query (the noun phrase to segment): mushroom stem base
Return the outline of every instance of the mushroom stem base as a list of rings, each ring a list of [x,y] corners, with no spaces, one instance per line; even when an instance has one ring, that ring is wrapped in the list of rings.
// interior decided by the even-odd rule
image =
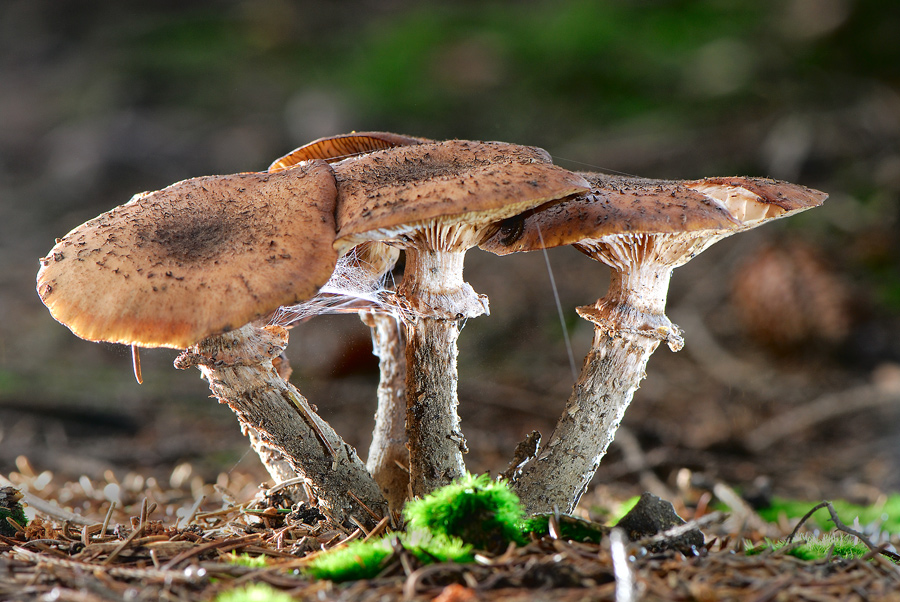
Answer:
[[[401,322],[394,316],[380,313],[364,312],[359,316],[371,329],[374,355],[379,357],[380,380],[377,392],[378,401],[372,442],[368,451],[367,467],[387,500],[391,511],[400,511],[408,497],[409,487],[409,451],[407,447],[406,420],[406,390],[405,386],[406,372],[405,339]]]
[[[468,450],[460,426],[457,410],[457,341],[459,332],[456,321],[420,317],[407,327],[406,363],[416,368],[407,370],[407,413],[406,420],[409,445],[410,480],[413,495],[422,496],[463,476],[465,472],[463,456]]]
[[[293,386],[278,375],[271,362],[287,345],[287,330],[276,326],[261,328],[248,325],[238,330],[204,340],[182,353],[176,360],[175,366],[182,369],[197,366],[209,382],[212,393],[235,412],[241,424],[255,430],[260,442],[286,462],[296,474],[306,480],[307,491],[317,499],[312,500],[337,521],[352,526],[350,515],[369,529],[387,512],[387,505],[378,488],[353,448],[346,444],[328,424],[315,414],[307,401]]]
[[[660,342],[659,338],[630,332],[611,334],[607,329],[597,326],[595,330],[593,347],[585,359],[582,371],[553,434],[534,460],[525,467],[521,475],[512,485],[529,513],[560,511],[571,514],[586,489],[614,437],[626,410],[645,375],[647,361]]]

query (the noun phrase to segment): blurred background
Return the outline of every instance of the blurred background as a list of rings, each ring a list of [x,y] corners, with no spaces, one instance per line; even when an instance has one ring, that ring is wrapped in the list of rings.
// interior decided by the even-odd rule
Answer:
[[[499,140],[544,147],[562,167],[678,179],[720,175],[771,176],[827,191],[831,196],[823,208],[723,241],[674,273],[668,313],[685,331],[686,347],[676,355],[660,347],[587,501],[619,489],[639,491],[652,484],[674,487],[682,468],[744,488],[760,487],[790,496],[870,498],[900,488],[900,45],[900,4],[892,0],[656,0],[468,2],[230,0],[183,2],[4,0],[0,5],[0,474],[15,470],[25,454],[35,469],[73,475],[132,470],[166,474],[179,464],[207,479],[236,469],[266,478],[228,409],[215,403],[197,372],[175,371],[171,350],[144,350],[144,385],[135,384],[127,348],[81,341],[52,319],[33,290],[39,259],[67,231],[139,193],[194,176],[263,170],[277,157],[314,138],[357,130],[385,130],[425,137]],[[468,321],[460,337],[460,407],[473,470],[503,470],[517,442],[534,428],[548,436],[574,381],[546,265],[553,270],[577,367],[591,343],[591,326],[576,316],[574,307],[594,302],[606,290],[607,270],[570,248],[499,258],[477,250],[468,254],[466,276],[476,291],[490,295],[492,315]],[[293,329],[289,351],[295,383],[364,457],[370,438],[377,372],[367,329],[354,316],[319,317]]]

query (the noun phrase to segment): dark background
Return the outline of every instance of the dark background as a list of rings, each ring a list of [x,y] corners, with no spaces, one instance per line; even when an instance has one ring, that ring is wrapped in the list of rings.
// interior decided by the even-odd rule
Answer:
[[[658,350],[624,423],[645,456],[635,456],[671,487],[682,466],[743,487],[766,477],[779,493],[867,498],[900,487],[900,237],[897,233],[900,171],[900,4],[892,0],[773,0],[504,2],[291,2],[284,0],[197,2],[130,2],[6,0],[0,4],[0,474],[16,469],[16,457],[26,454],[36,469],[72,475],[131,470],[165,473],[185,461],[207,479],[236,468],[262,473],[227,408],[216,405],[198,374],[172,368],[173,350],[144,351],[144,386],[134,383],[127,348],[81,341],[50,317],[33,290],[39,258],[68,230],[139,193],[193,176],[265,169],[273,159],[317,137],[357,130],[386,130],[425,137],[500,140],[545,147],[562,167],[681,179],[737,174],[778,177],[827,191],[831,196],[823,208],[726,240],[674,273],[668,315],[686,330],[684,351]],[[460,337],[460,399],[472,470],[503,469],[517,441],[534,427],[548,435],[574,381],[543,255],[497,257],[475,250],[467,258],[467,280],[491,299],[491,315],[469,321]],[[363,456],[368,445],[378,372],[365,329],[353,315],[313,319],[292,331],[293,381]],[[608,269],[565,247],[549,253],[578,367],[590,343],[591,327],[575,315],[574,306],[591,303],[605,292]],[[638,488],[638,466],[625,461],[621,443],[604,462],[597,482]],[[783,438],[765,446],[753,432],[771,420],[786,428]],[[792,422],[795,411],[806,406],[808,422]]]

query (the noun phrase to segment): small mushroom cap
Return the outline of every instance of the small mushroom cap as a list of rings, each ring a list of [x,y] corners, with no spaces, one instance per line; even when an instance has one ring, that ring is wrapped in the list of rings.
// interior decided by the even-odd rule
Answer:
[[[595,239],[606,235],[628,233],[632,234],[713,231],[736,229],[741,224],[719,204],[704,194],[688,189],[679,182],[618,176],[595,173],[581,173],[591,185],[591,192],[551,203],[506,220],[495,235],[480,245],[482,249],[501,255],[578,243],[586,239]]]
[[[342,160],[352,156],[392,147],[418,144],[431,141],[424,138],[420,138],[386,132],[353,132],[353,133],[321,138],[302,146],[273,162],[268,169],[269,172],[275,172],[290,168],[301,162],[316,159],[327,160],[329,163]]]
[[[211,335],[226,332],[272,312],[279,306],[310,298],[328,279],[336,263],[334,212],[336,191],[331,167],[321,161],[313,161],[278,174],[250,173],[189,179],[152,193],[144,194],[74,229],[56,244],[42,261],[37,280],[37,292],[54,317],[82,338],[151,347],[185,348]]]
[[[337,245],[342,249],[370,239],[392,240],[435,221],[489,224],[545,202],[589,190],[588,183],[580,176],[551,164],[549,155],[541,149],[504,143],[453,140],[388,149],[345,160],[334,165],[340,199],[337,216],[338,234]]]
[[[673,234],[683,232],[696,236],[716,233],[727,234],[754,227],[769,219],[781,217],[819,205],[828,197],[825,193],[790,183],[760,178],[738,177],[710,178],[692,181],[653,180],[593,173],[581,173],[593,185],[589,193],[551,203],[506,220],[495,235],[480,245],[484,249],[499,255],[565,245],[616,234]]]

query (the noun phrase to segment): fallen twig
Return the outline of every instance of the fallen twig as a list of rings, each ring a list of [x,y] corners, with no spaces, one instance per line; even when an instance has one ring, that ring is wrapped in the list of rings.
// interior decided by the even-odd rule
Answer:
[[[836,511],[831,502],[827,501],[823,501],[816,505],[802,517],[786,540],[788,545],[796,535],[802,525],[804,525],[815,512],[823,508],[827,509],[833,522],[838,530],[853,536],[857,538],[873,552],[880,554],[896,562],[900,562],[900,555],[884,549],[884,545],[878,547],[862,533],[853,529],[842,522],[838,516]]]

